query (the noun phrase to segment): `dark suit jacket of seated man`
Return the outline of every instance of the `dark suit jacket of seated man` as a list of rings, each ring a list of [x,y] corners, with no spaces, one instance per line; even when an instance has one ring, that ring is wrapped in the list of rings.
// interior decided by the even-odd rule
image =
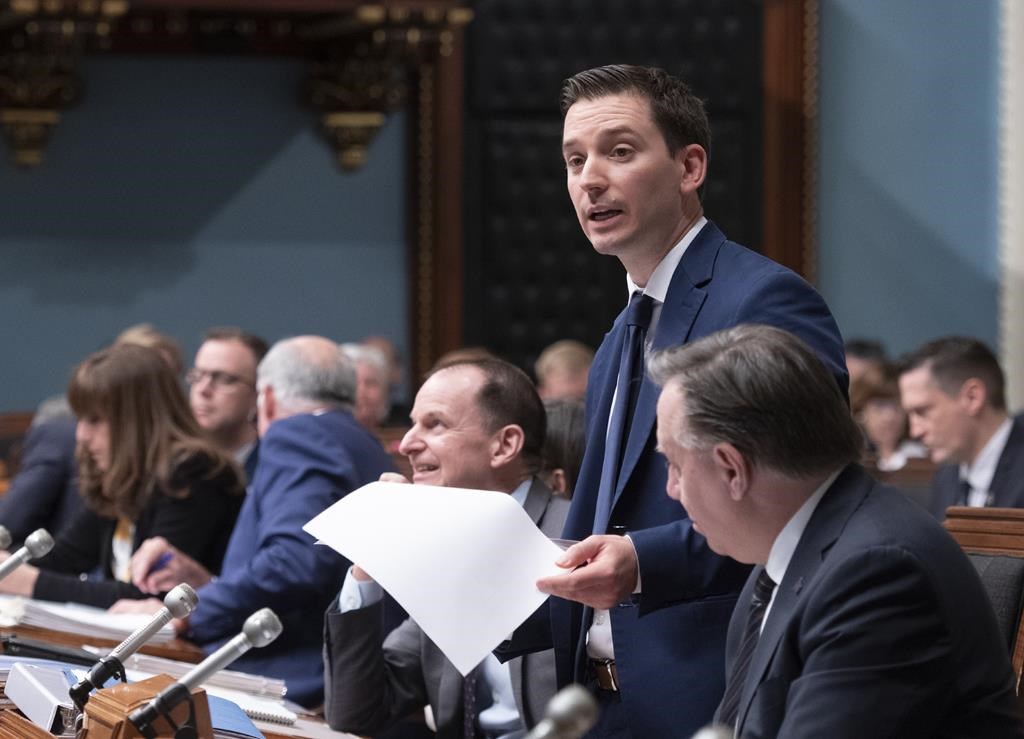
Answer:
[[[946,336],[927,342],[899,360],[901,401],[907,413],[911,434],[927,447],[932,461],[940,465],[933,478],[929,508],[938,520],[944,520],[947,507],[957,505],[1024,508],[1024,414],[1012,418],[1007,411],[1004,374],[994,353],[982,342],[972,337]]]
[[[962,550],[932,517],[901,493],[875,482],[857,463],[863,439],[830,375],[806,345],[791,334],[765,326],[739,326],[654,358],[651,371],[664,388],[658,406],[658,441],[669,462],[668,494],[683,503],[714,551],[756,565],[742,592],[730,623],[727,646],[727,687],[716,718],[739,737],[859,738],[864,737],[1024,737],[1006,647],[982,584]]]
[[[456,362],[432,373],[417,394],[411,416],[414,423],[399,447],[409,459],[416,483],[505,492],[514,495],[537,526],[550,538],[560,535],[569,501],[557,497],[534,475],[540,466],[545,430],[545,410],[529,378],[521,370],[499,359]],[[464,681],[460,673],[411,618],[389,633],[382,647],[380,603],[364,604],[361,589],[349,595],[358,580],[370,577],[354,566],[338,599],[327,613],[325,627],[326,714],[330,727],[362,735],[376,735],[410,713],[430,704],[440,738],[461,739],[464,735]],[[513,661],[506,669],[491,657],[477,670],[478,726],[490,734],[512,734],[532,726],[543,717],[546,704],[555,692],[554,654],[549,649]],[[516,704],[491,707],[487,696],[501,695],[509,681]]]

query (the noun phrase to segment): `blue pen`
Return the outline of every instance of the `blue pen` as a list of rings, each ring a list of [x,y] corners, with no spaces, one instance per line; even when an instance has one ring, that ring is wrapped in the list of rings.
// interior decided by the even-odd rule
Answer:
[[[165,551],[154,563],[147,573],[147,576],[167,566],[173,557],[173,553],[170,551]]]

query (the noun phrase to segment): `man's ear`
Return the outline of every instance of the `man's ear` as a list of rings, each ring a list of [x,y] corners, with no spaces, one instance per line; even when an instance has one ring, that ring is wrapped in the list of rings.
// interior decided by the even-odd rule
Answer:
[[[743,499],[749,490],[752,474],[751,466],[748,461],[738,449],[731,444],[722,442],[715,445],[712,450],[712,458],[716,468],[722,476],[729,490],[730,497],[735,501]]]
[[[983,382],[977,378],[968,378],[961,386],[959,395],[959,399],[966,412],[971,416],[977,416],[987,403],[987,388]]]
[[[680,190],[681,194],[695,193],[704,182],[707,172],[708,156],[703,147],[698,144],[690,144],[680,148],[674,157],[679,166],[680,174]]]
[[[268,423],[274,420],[277,412],[276,405],[276,400],[272,386],[268,385],[263,388],[262,412]]]
[[[492,437],[491,454],[491,468],[501,468],[519,456],[524,445],[525,437],[523,429],[519,425],[511,424],[500,428]]]

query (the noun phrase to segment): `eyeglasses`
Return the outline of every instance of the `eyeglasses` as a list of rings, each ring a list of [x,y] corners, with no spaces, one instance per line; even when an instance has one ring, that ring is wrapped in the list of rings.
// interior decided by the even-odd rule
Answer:
[[[230,389],[241,386],[251,388],[255,387],[254,383],[249,382],[237,375],[222,371],[216,370],[210,371],[193,367],[186,375],[186,382],[190,385],[197,385],[208,379],[215,388]]]

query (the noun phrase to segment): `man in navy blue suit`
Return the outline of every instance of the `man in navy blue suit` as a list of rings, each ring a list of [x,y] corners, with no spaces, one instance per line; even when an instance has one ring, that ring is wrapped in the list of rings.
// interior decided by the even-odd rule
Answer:
[[[251,651],[234,663],[239,670],[285,679],[290,700],[312,707],[323,702],[322,618],[349,564],[327,547],[317,547],[301,526],[346,494],[394,469],[390,458],[377,441],[356,422],[352,415],[356,384],[355,369],[337,344],[323,337],[303,336],[277,342],[258,367],[260,456],[255,475],[230,539],[219,580],[160,538],[146,541],[132,559],[133,581],[146,592],[163,592],[181,581],[198,588],[199,606],[187,621],[178,623],[179,630],[210,653],[240,631],[245,618],[260,607],[273,607],[285,627],[282,635],[268,647]],[[154,570],[157,562],[169,552],[170,560]]]
[[[668,496],[684,505],[693,524],[715,552],[755,565],[729,625],[727,685],[716,719],[739,738],[984,737],[1024,737],[1007,647],[977,573],[955,541],[927,513],[900,492],[875,482],[858,463],[864,441],[837,386],[813,352],[792,334],[769,326],[743,325],[660,354],[651,361],[651,373],[664,387],[658,402],[658,443],[668,462]]]
[[[908,417],[911,435],[927,446],[932,460],[940,465],[933,478],[929,508],[938,521],[944,520],[948,506],[997,507],[1024,507],[1024,414],[1012,418],[1007,411],[1004,374],[995,355],[980,341],[971,337],[947,336],[929,342],[900,359],[900,398]]]
[[[805,339],[824,360],[845,394],[847,382],[841,337],[827,306],[813,288],[791,271],[732,242],[704,217],[701,196],[707,172],[710,130],[702,102],[680,81],[658,69],[617,65],[584,71],[567,80],[562,89],[563,147],[569,193],[582,228],[598,253],[617,257],[626,269],[631,303],[647,304],[646,315],[638,324],[623,311],[603,341],[591,369],[587,394],[587,447],[564,536],[583,541],[565,552],[566,574],[541,580],[537,586],[558,597],[550,602],[550,637],[556,650],[560,682],[589,682],[602,704],[602,719],[592,737],[687,737],[710,719],[722,694],[725,627],[749,568],[714,554],[693,527],[686,511],[665,496],[666,464],[655,452],[654,419],[658,389],[639,371],[631,390],[619,393],[620,358],[625,366],[627,337],[642,323],[644,351],[681,344],[742,322],[766,323],[788,329]],[[541,647],[543,638],[517,634],[507,653]],[[622,442],[605,448],[623,408],[627,409]]]

